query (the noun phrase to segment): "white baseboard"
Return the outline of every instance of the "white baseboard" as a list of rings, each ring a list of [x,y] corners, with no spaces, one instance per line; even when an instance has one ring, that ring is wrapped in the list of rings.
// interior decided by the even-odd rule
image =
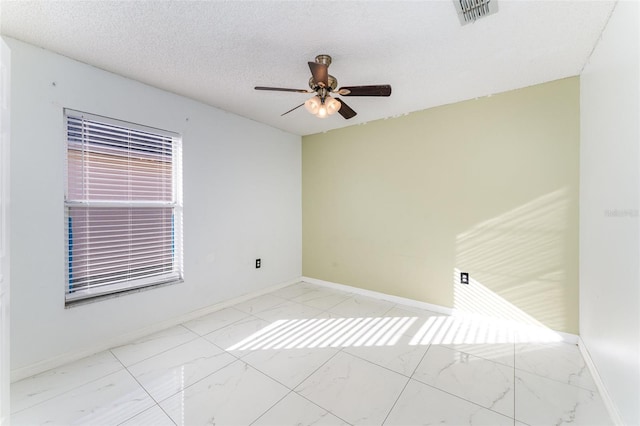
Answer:
[[[446,315],[474,319],[484,320],[505,322],[505,320],[496,320],[495,318],[474,314],[464,312],[451,308],[419,301],[412,299],[397,296],[337,283],[322,280],[303,276],[301,280],[307,283],[319,285],[369,297],[375,298],[430,311]],[[578,344],[579,337],[577,335],[560,331],[546,329],[542,331],[550,332],[563,342],[571,344]]]
[[[365,296],[384,300],[426,310],[447,315],[453,315],[454,311],[453,309],[412,299],[391,295],[374,291],[346,285],[303,276],[301,280],[307,283],[319,285],[326,287],[348,292]]]
[[[613,422],[617,426],[624,426],[624,423],[620,414],[616,406],[606,388],[592,359],[584,341],[578,336],[578,346],[588,368],[590,372],[605,406]]]
[[[169,328],[250,299],[279,289],[286,286],[300,282],[300,277],[296,279],[266,287],[240,296],[181,315],[177,317],[171,318],[137,330],[120,335],[111,339],[102,341],[98,344],[88,347],[81,351],[68,352],[27,366],[15,369],[11,371],[11,383],[15,382],[43,372],[109,349],[129,343],[143,337]]]

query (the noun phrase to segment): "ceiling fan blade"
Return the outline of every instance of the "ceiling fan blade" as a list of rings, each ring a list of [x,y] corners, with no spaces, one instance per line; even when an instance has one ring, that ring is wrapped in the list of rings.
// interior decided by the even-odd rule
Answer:
[[[341,106],[338,112],[341,115],[346,119],[348,119],[352,118],[358,114],[341,99],[340,100]]]
[[[303,103],[293,108],[282,114],[280,115],[283,116],[303,106],[305,104]]]
[[[336,92],[342,96],[383,96],[388,97],[391,93],[391,85],[368,85],[366,86],[358,86],[342,87]]]
[[[328,87],[328,65],[314,62],[308,62],[309,67],[311,71],[313,78],[317,85],[324,87]]]
[[[303,93],[314,93],[313,91],[306,89],[292,89],[288,88],[268,87],[257,86],[253,89],[257,90],[274,91],[292,92]]]

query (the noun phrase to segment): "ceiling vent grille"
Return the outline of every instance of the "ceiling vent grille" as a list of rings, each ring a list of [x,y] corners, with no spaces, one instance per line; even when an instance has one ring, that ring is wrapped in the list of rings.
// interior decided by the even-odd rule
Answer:
[[[475,22],[476,20],[488,15],[496,13],[498,10],[497,0],[453,0],[457,12],[462,25],[464,25]]]

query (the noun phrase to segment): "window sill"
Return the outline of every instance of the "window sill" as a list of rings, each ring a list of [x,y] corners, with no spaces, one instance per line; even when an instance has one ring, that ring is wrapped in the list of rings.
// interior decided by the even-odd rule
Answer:
[[[65,301],[65,309],[73,308],[106,300],[146,291],[156,289],[167,286],[183,283],[184,279],[181,278],[176,280],[129,289],[107,294],[94,296],[70,301]]]

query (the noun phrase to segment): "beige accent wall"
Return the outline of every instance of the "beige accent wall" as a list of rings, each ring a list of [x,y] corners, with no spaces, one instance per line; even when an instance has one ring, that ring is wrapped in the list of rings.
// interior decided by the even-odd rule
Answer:
[[[303,275],[466,311],[492,314],[571,333],[578,333],[578,205],[579,153],[579,78],[574,77],[478,99],[426,110],[399,117],[303,137],[302,148],[303,188]],[[459,271],[470,272],[471,284],[467,286],[458,283]],[[349,103],[357,111],[358,103],[356,97]]]

